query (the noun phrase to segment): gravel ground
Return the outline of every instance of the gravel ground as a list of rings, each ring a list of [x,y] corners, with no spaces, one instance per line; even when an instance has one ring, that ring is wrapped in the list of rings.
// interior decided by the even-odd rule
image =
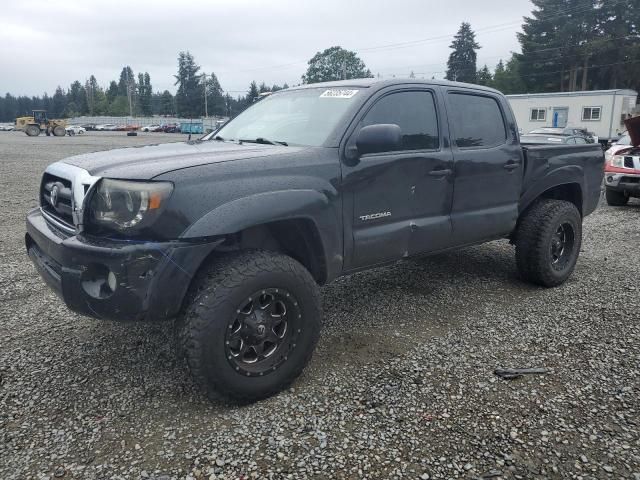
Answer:
[[[24,213],[36,204],[39,176],[48,163],[77,153],[138,144],[180,140],[182,136],[148,134],[134,137],[99,132],[72,138],[30,138],[18,132],[0,132],[0,223],[5,230],[0,246],[0,479],[60,478],[89,479],[344,478],[513,478],[640,479],[640,284],[640,201],[616,210],[603,205],[586,220],[583,250],[573,278],[561,288],[546,290],[523,284],[516,276],[513,248],[502,241],[434,257],[414,260],[344,278],[324,288],[325,329],[311,365],[289,391],[257,404],[241,407],[210,404],[193,386],[182,362],[176,360],[171,324],[126,324],[88,319],[69,312],[41,281],[23,252]],[[498,367],[549,367],[550,373],[506,381],[492,373]]]

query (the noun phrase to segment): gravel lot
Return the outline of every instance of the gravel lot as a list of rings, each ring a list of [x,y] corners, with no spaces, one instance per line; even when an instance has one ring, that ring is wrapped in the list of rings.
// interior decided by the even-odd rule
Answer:
[[[0,132],[0,222],[4,231],[0,241],[0,479],[257,478],[515,478],[640,479],[640,201],[616,210],[603,205],[586,220],[583,251],[572,280],[558,289],[546,290],[523,284],[516,276],[513,248],[503,241],[429,258],[414,260],[344,278],[323,289],[326,328],[310,367],[291,389],[259,404],[241,407],[210,404],[194,387],[181,361],[176,360],[172,324],[125,324],[94,320],[73,314],[45,287],[24,253],[24,214],[36,204],[40,174],[48,163],[74,154],[116,147],[185,139],[182,135],[142,134],[137,137],[97,132],[71,138],[28,137],[18,132]],[[506,381],[492,373],[498,367],[550,367],[551,373]]]

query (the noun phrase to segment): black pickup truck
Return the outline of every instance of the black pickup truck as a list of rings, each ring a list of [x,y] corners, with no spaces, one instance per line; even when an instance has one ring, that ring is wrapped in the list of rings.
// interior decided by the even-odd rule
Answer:
[[[495,90],[472,85],[435,81],[365,79],[293,87],[264,98],[218,130],[197,141],[121,149],[72,157],[48,166],[41,181],[40,207],[27,213],[26,249],[41,274],[72,310],[92,317],[121,320],[158,320],[177,317],[182,347],[193,376],[208,394],[247,402],[271,395],[291,383],[308,363],[319,336],[322,313],[318,286],[346,274],[414,256],[425,255],[498,239],[509,239],[515,246],[516,265],[523,279],[548,288],[562,283],[571,275],[581,249],[582,219],[597,207],[605,163],[600,145],[565,145],[521,147],[513,114],[505,97]]]

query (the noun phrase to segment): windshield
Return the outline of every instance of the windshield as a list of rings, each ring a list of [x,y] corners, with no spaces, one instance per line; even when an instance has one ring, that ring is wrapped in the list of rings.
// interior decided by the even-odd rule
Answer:
[[[631,145],[631,139],[629,135],[627,134],[626,134],[620,138],[616,143],[619,145]]]
[[[239,115],[215,133],[203,138],[207,140],[243,141],[304,146],[321,146],[336,127],[348,108],[352,105],[358,93],[358,89],[332,88],[312,88],[277,93],[262,99]]]

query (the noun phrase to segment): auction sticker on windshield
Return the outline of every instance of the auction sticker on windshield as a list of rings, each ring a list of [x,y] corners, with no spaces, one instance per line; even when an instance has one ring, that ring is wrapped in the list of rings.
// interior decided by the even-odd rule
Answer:
[[[323,92],[320,96],[320,98],[347,98],[345,99],[352,98],[359,90],[345,89],[330,89]]]

